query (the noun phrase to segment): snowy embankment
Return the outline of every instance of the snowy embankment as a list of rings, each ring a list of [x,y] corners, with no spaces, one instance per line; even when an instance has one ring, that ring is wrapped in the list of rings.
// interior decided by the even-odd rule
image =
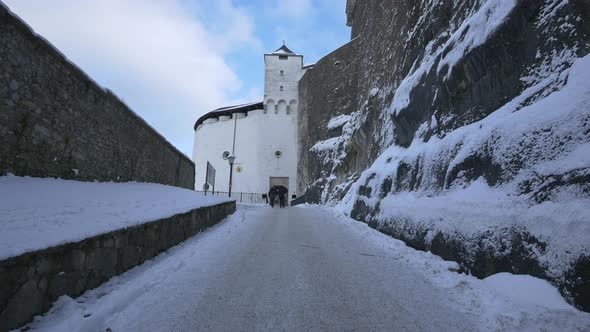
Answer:
[[[452,308],[476,317],[481,331],[514,331],[518,330],[531,331],[580,331],[590,329],[590,314],[578,310],[566,302],[557,289],[547,281],[527,275],[519,275],[508,273],[498,273],[481,280],[470,275],[454,273],[460,266],[455,262],[442,260],[441,258],[428,252],[418,251],[409,247],[403,242],[376,231],[344,215],[336,208],[330,208],[333,216],[371,242],[393,251],[396,255],[395,259],[406,262],[408,269],[420,269],[422,275],[436,286],[447,290],[455,295],[446,305]]]
[[[29,252],[83,239],[116,230],[169,217],[202,207],[214,205],[228,201],[227,199],[199,194],[190,190],[158,184],[129,182],[130,183],[113,183],[83,182],[57,179],[8,176],[0,177],[0,254],[0,260]]]
[[[587,138],[590,121],[590,55],[576,61],[571,68],[561,75],[568,75],[565,87],[530,105],[522,107],[523,102],[539,90],[535,85],[514,100],[482,120],[455,130],[442,138],[434,137],[427,142],[418,136],[409,148],[394,146],[388,148],[351,188],[338,208],[348,214],[361,204],[375,212],[375,221],[382,223],[405,220],[408,224],[400,227],[427,230],[426,242],[439,231],[448,234],[460,234],[478,241],[477,234],[508,227],[521,227],[548,245],[543,250],[533,254],[553,278],[560,278],[579,257],[589,254],[588,240],[590,236],[590,199],[582,184],[590,171],[590,143]],[[405,165],[420,165],[418,177],[422,179],[419,190],[383,193],[387,180],[391,188],[404,187],[393,171]],[[477,177],[462,170],[472,157],[481,155],[491,159],[491,165],[502,165],[499,183],[493,184],[485,173]],[[486,244],[502,255],[503,241]],[[444,189],[440,190],[437,180],[444,177]],[[372,194],[363,196],[368,187]]]

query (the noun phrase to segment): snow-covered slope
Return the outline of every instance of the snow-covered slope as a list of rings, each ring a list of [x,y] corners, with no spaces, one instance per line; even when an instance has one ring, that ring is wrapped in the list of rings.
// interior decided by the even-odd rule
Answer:
[[[44,178],[20,177],[9,175],[0,177],[0,243],[0,260],[27,252],[46,248],[69,242],[79,241],[85,238],[183,213],[201,207],[214,205],[227,201],[227,199],[213,196],[205,196],[190,190],[157,184],[131,182],[127,183],[110,183],[89,182]]]

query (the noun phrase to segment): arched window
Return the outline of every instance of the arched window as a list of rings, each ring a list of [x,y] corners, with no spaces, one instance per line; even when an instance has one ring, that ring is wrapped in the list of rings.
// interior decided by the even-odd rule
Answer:
[[[270,100],[267,100],[264,108],[264,112],[265,114],[272,110],[276,108],[275,101],[272,99],[268,99]]]
[[[287,114],[289,114],[297,110],[297,101],[295,100],[291,100],[287,108]]]
[[[287,111],[287,102],[284,100],[279,100],[279,101],[277,104],[277,108],[276,113],[279,114],[285,114]]]

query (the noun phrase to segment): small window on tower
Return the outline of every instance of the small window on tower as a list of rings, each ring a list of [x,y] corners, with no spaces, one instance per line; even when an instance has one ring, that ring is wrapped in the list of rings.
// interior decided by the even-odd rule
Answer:
[[[280,72],[281,77],[282,76],[284,76],[284,72],[282,69]]]
[[[279,60],[287,60],[288,58],[288,56],[284,55],[279,55]]]
[[[284,91],[284,87],[282,86],[280,86],[280,91]]]

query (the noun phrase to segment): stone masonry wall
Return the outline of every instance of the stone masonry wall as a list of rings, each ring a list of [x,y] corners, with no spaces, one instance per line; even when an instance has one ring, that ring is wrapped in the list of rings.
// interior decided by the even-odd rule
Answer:
[[[189,238],[199,232],[217,223],[235,211],[236,203],[232,201],[213,206],[201,208],[167,218],[89,238],[79,242],[66,244],[26,254],[0,261],[0,332],[16,328],[31,321],[34,316],[46,312],[57,298],[63,295],[76,297],[88,290],[98,286],[112,277],[118,275],[155,256],[159,253]]]
[[[0,142],[0,175],[8,173],[40,177],[56,177],[86,181],[135,181],[159,183],[194,189],[194,165],[191,160],[179,151],[130,109],[111,92],[100,87],[45,40],[37,35],[24,23],[0,3]]]

